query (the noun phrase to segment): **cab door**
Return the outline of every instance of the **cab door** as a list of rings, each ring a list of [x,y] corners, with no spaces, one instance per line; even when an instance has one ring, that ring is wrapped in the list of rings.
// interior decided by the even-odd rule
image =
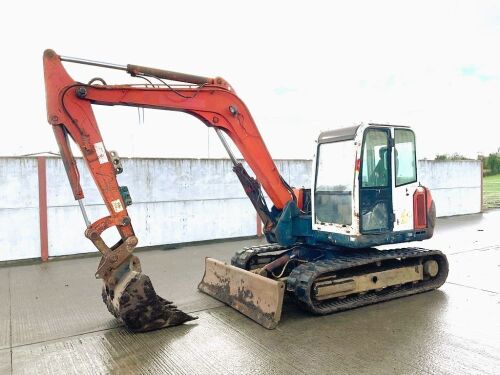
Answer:
[[[418,185],[417,178],[417,166],[415,140],[415,136],[412,130],[403,128],[394,128],[394,149],[393,166],[394,174],[393,178],[394,182],[393,187],[393,205],[395,217],[394,227],[394,231],[412,230],[414,226],[413,223],[413,195]]]
[[[359,198],[360,216],[360,232],[363,234],[373,234],[389,232],[393,230],[394,218],[392,200],[392,158],[391,135],[390,128],[369,128],[365,130],[363,140],[359,187],[360,186]]]

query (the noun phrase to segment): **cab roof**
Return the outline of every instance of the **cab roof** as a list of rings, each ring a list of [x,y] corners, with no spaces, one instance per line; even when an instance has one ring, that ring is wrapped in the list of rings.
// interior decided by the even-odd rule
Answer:
[[[318,138],[318,143],[325,143],[336,142],[340,141],[353,140],[355,137],[359,128],[362,124],[360,125],[321,132]],[[383,124],[369,123],[367,127],[377,127],[400,128],[410,128],[409,126],[397,125]]]

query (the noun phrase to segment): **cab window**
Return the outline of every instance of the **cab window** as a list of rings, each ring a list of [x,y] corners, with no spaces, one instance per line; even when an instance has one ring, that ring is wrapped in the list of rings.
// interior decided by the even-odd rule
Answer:
[[[315,187],[315,222],[320,223],[331,223],[345,225],[352,225],[352,196],[355,160],[354,159],[354,141],[337,142],[321,144],[318,149],[316,182]]]
[[[396,186],[399,186],[415,182],[417,181],[415,142],[415,137],[413,131],[406,129],[395,129],[395,162],[396,182]]]

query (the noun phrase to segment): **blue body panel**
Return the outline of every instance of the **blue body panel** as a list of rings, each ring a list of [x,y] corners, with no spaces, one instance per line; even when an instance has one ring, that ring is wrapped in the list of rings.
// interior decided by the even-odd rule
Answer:
[[[366,248],[383,245],[424,240],[432,237],[432,232],[425,230],[411,230],[395,232],[389,232],[378,234],[369,234],[353,236],[335,233],[317,231],[312,229],[312,217],[301,212],[293,200],[285,206],[273,231],[273,240],[270,242],[276,242],[283,246],[291,246],[298,243],[309,245],[316,245],[323,244],[355,249]]]

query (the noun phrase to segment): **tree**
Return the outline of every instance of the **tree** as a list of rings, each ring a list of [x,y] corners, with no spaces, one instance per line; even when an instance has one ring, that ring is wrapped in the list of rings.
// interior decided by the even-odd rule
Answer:
[[[489,174],[492,175],[499,174],[500,172],[500,156],[495,153],[491,153],[486,159],[485,157],[485,162],[484,166],[489,170]]]
[[[439,161],[448,160],[472,160],[462,155],[457,153],[452,153],[454,154],[437,154],[435,158],[435,160],[441,160]]]

